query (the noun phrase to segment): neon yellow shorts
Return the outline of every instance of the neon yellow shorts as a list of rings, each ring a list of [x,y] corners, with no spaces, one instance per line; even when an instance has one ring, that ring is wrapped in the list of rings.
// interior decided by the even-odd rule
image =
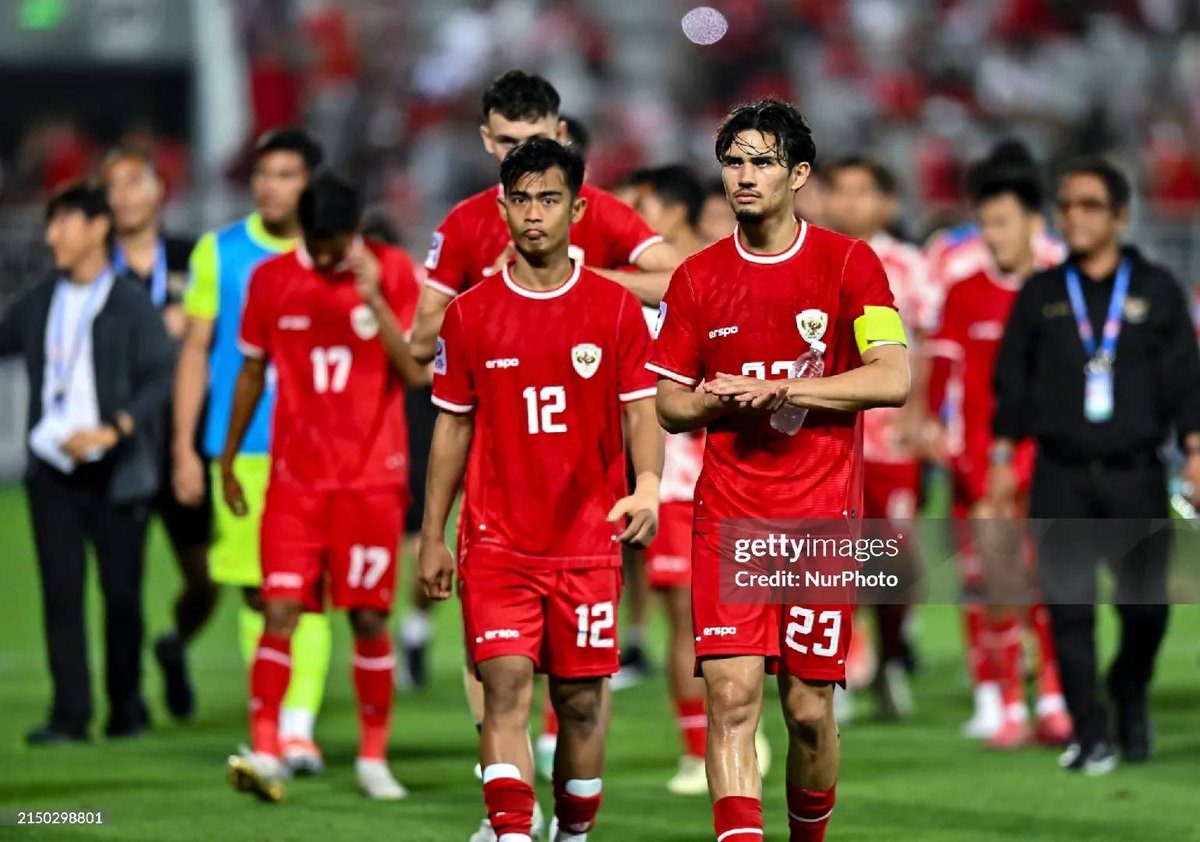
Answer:
[[[209,551],[210,576],[215,583],[245,587],[259,587],[262,582],[260,555],[260,529],[270,471],[270,457],[264,454],[238,455],[234,462],[234,471],[242,486],[249,511],[245,517],[237,518],[224,502],[219,469],[215,462],[211,465],[213,488],[213,542]]]

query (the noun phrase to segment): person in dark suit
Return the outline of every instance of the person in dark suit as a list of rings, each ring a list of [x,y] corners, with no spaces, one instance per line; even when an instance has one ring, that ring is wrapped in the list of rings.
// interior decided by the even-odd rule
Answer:
[[[45,631],[54,698],[47,722],[27,734],[34,745],[86,741],[92,710],[84,615],[86,544],[92,542],[97,557],[106,618],[106,685],[109,704],[107,736],[132,737],[144,731],[149,722],[140,689],[143,629],[142,580],[148,505],[159,485],[163,409],[170,393],[172,353],[168,337],[147,293],[135,281],[114,275],[109,258],[112,218],[103,188],[78,183],[61,189],[47,204],[45,239],[53,254],[57,273],[26,290],[0,319],[0,357],[23,357],[29,382],[27,495],[41,576]]]

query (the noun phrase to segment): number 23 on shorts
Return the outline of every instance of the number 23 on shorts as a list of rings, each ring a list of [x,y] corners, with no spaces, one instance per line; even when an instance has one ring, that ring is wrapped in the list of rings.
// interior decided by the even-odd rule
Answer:
[[[819,611],[803,606],[791,606],[788,611],[789,622],[785,632],[785,643],[791,649],[801,654],[809,654],[819,657],[836,657],[839,653],[843,615],[843,609],[828,609]]]

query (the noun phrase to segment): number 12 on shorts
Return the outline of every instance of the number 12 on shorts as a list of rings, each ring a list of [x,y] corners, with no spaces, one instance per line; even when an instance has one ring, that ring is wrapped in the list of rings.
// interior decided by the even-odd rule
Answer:
[[[577,648],[611,648],[615,646],[615,639],[610,635],[606,639],[603,635],[614,627],[614,607],[611,600],[590,605],[580,605],[574,610],[578,619],[577,636]]]
[[[790,622],[786,628],[785,641],[787,646],[800,654],[812,654],[819,657],[834,657],[838,652],[841,630],[842,610],[823,610],[819,614],[811,609],[801,606],[791,606],[788,617],[800,622]],[[822,626],[821,636],[824,642],[816,642],[810,647],[808,643],[802,643],[799,638],[810,638],[817,623]]]

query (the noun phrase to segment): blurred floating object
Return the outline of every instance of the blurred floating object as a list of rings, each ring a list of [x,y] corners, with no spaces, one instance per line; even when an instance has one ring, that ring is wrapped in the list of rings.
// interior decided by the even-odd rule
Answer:
[[[728,21],[720,11],[712,7],[702,6],[690,10],[683,17],[681,23],[683,31],[688,40],[699,45],[709,45],[714,44],[723,38],[728,30]]]

